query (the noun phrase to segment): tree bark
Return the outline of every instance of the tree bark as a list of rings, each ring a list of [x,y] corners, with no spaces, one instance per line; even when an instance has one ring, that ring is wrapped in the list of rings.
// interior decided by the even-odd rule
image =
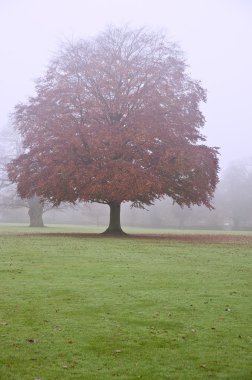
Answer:
[[[108,228],[105,230],[104,234],[117,235],[126,235],[126,233],[122,230],[120,220],[121,203],[114,202],[110,202],[112,203],[109,203],[110,211],[110,219]]]
[[[40,201],[39,197],[35,195],[36,196],[34,196],[28,200],[29,211],[28,212],[30,219],[30,227],[44,227],[43,218],[42,219],[43,211],[43,203],[41,202]]]

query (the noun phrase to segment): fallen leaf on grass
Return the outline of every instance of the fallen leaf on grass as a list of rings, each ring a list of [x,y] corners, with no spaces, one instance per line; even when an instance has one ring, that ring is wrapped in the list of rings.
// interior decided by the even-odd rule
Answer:
[[[61,327],[57,325],[55,327],[54,325],[54,330],[61,331],[62,331]]]
[[[32,339],[27,339],[27,342],[30,343],[36,343],[36,340]]]

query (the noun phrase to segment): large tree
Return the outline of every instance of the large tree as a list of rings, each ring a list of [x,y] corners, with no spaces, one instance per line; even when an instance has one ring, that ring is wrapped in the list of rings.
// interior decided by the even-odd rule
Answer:
[[[35,194],[57,205],[64,201],[73,203],[77,201],[105,203],[110,206],[110,223],[106,233],[122,233],[120,222],[120,207],[123,202],[132,202],[132,206],[141,207],[152,204],[154,200],[169,196],[180,205],[204,204],[211,209],[211,200],[217,181],[218,162],[216,148],[207,147],[204,143],[205,139],[201,132],[201,128],[204,124],[204,117],[200,110],[200,102],[206,100],[206,94],[200,83],[189,76],[183,54],[175,44],[166,40],[164,35],[139,29],[109,27],[95,38],[74,43],[66,43],[50,64],[45,75],[37,82],[36,93],[27,103],[16,105],[13,121],[23,138],[25,152],[8,166],[10,180],[17,183],[18,194],[22,197],[30,197]]]

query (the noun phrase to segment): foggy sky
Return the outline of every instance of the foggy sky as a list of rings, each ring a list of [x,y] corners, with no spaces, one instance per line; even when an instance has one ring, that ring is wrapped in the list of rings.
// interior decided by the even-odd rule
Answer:
[[[252,73],[252,0],[0,0],[0,44],[1,48],[0,73],[0,129],[7,125],[8,116],[16,103],[25,101],[34,92],[34,80],[43,74],[46,67],[61,41],[96,35],[108,24],[118,25],[128,23],[132,26],[148,26],[153,29],[160,29],[166,31],[168,36],[179,44],[186,55],[192,77],[201,80],[203,86],[208,92],[208,102],[201,107],[207,121],[203,132],[207,137],[208,145],[221,147],[221,166],[225,167],[230,161],[241,159],[252,156]]]

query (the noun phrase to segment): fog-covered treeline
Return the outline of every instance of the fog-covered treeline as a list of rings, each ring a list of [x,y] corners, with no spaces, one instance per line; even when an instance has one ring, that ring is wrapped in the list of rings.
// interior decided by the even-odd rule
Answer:
[[[131,208],[129,204],[123,204],[122,211],[122,226],[154,228],[189,228],[246,229],[252,229],[252,158],[246,160],[232,163],[221,173],[219,182],[213,202],[214,209],[210,211],[205,207],[200,207],[182,208],[167,198],[145,209]],[[5,165],[14,157],[20,154],[22,144],[18,135],[9,127],[1,131],[0,138],[0,223],[26,223],[32,226],[43,226],[43,224],[73,224],[103,226],[107,225],[109,217],[109,209],[106,205],[96,204],[79,204],[74,207],[66,204],[57,209],[53,208],[51,204],[40,202],[37,196],[23,201],[16,195],[16,188],[8,179]]]
[[[131,208],[129,204],[124,204],[122,208],[122,226],[154,228],[175,228],[230,229],[252,229],[252,161],[247,160],[243,162],[233,162],[227,169],[222,172],[220,181],[213,202],[214,209],[210,211],[205,207],[201,207],[195,206],[191,208],[184,207],[183,209],[179,206],[172,203],[171,199],[165,199],[157,202],[147,210],[141,209]],[[46,213],[43,214],[43,220],[45,224],[75,224],[84,225],[107,226],[109,215],[109,209],[106,205],[92,204],[79,204],[74,207],[65,205],[60,209],[48,208]],[[0,202],[1,206],[0,215],[0,222],[16,222],[29,223],[27,202],[20,200],[14,193],[13,187],[6,187],[0,191]]]
[[[190,228],[239,230],[246,229],[252,229],[252,158],[244,161],[230,163],[227,169],[222,172],[220,176],[220,181],[213,200],[214,209],[210,211],[205,207],[200,207],[196,206],[189,208],[186,207],[182,208],[175,204],[173,204],[171,200],[167,199],[158,202],[147,211],[141,210],[131,210],[125,208],[124,213],[125,223],[134,226],[141,226],[161,228]]]

